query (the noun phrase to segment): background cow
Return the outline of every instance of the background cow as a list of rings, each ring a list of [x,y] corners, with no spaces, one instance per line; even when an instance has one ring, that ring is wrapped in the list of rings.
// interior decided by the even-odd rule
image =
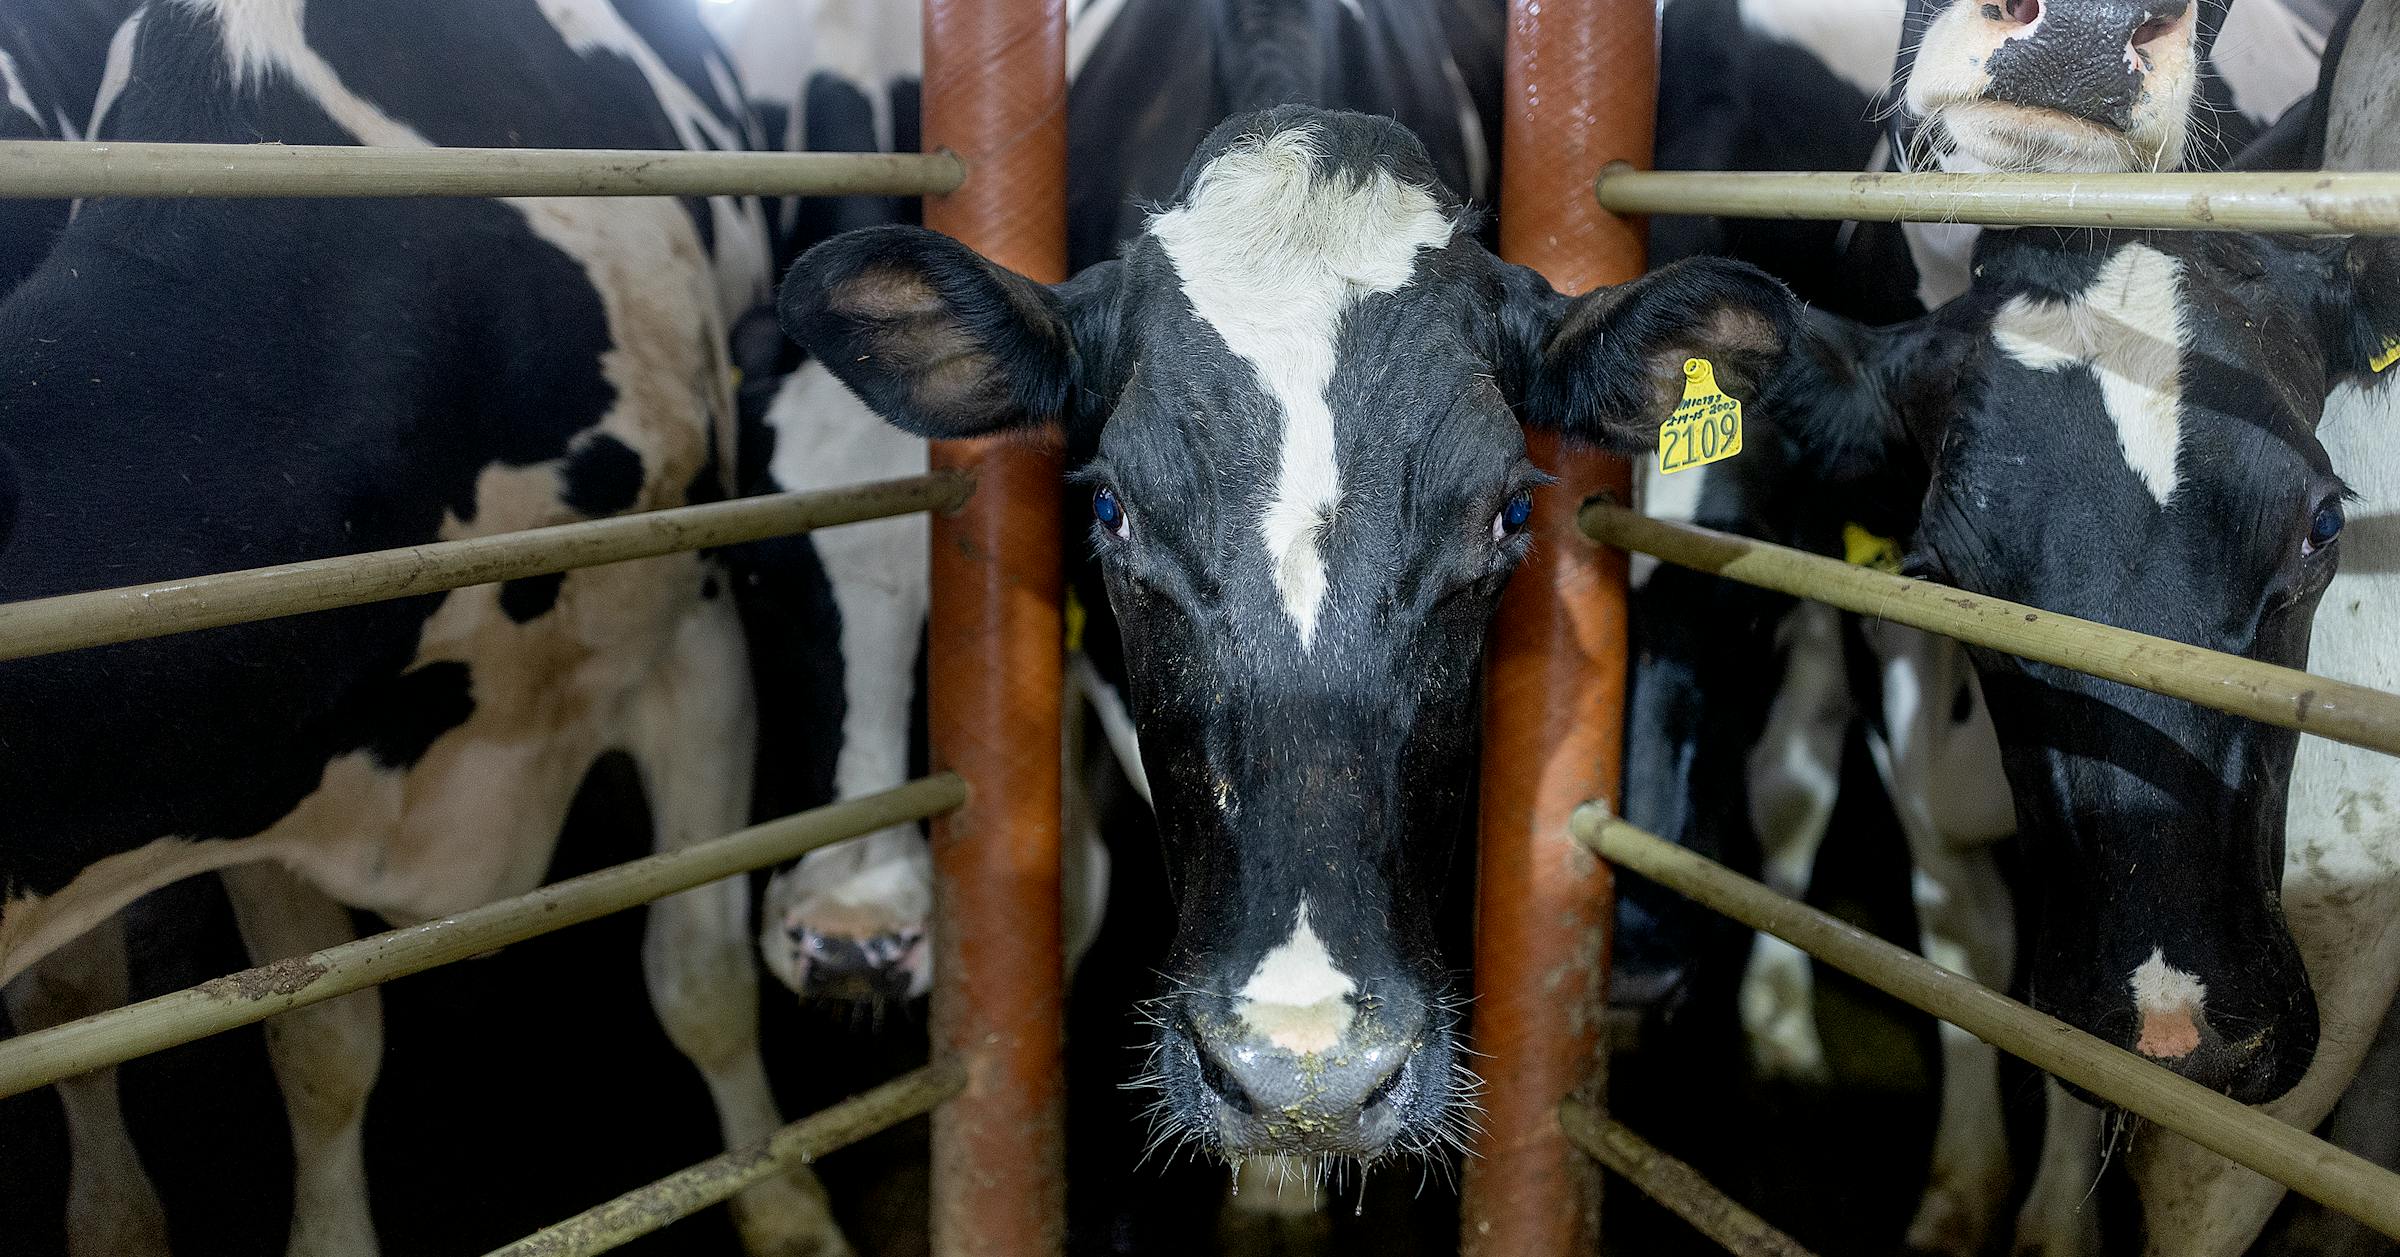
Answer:
[[[2006,987],[2015,966],[2010,894],[1995,844],[2015,827],[1996,748],[1964,655],[1946,641],[1638,561],[1627,814],[1746,865],[1765,847],[1765,872],[1793,894],[1808,889],[1837,804],[1851,809],[1840,829],[1870,835],[1881,798],[1854,800],[1862,785],[1846,762],[1865,755],[1867,796],[1887,795],[1915,866],[1914,923],[1906,901],[1852,877],[1823,889],[1854,901],[1894,900],[1898,929],[1920,928],[1925,953],[1980,980]],[[2147,167],[2187,159],[2208,166],[2241,148],[2308,90],[2321,31],[2275,0],[2220,7],[1915,4],[1903,30],[1893,7],[1868,3],[1788,6],[1675,3],[1666,10],[1660,165],[1691,168],[1840,168],[1888,161],[1894,139],[1916,162],[1962,170],[2001,164],[2007,153],[1969,153],[1949,134],[1957,128],[2017,153],[2019,162],[2087,143],[2101,156]],[[1720,247],[1766,265],[1825,307],[1876,322],[1913,314],[1965,290],[1974,228],[1659,219],[1653,256]],[[1910,1231],[1913,1248],[1978,1252],[1998,1228],[2012,1175],[2000,1118],[1997,1054],[1955,1028],[1941,1027],[1941,1107],[1928,1194]],[[1879,504],[1906,495],[1859,492],[1829,510],[1829,497],[1778,465],[1770,443],[1750,465],[1728,464],[1645,484],[1645,509],[1837,554],[1866,555],[1901,526]],[[1715,921],[1673,898],[1636,890],[1626,898],[1627,936],[1649,994],[1675,989],[1684,961],[1696,956],[1698,985],[1666,1005],[1694,1024],[1672,1042],[1708,1034],[1708,1010],[1725,1001],[1722,975],[1748,932]],[[1826,1061],[1808,959],[1774,940],[1758,938],[1738,1005],[1758,1061],[1769,1073],[1822,1080]],[[2022,105],[2065,82],[2108,85],[2125,115],[2107,126],[1982,99],[2023,97]],[[2074,1220],[2089,1184],[2046,1163],[2028,1219],[2038,1215]],[[2016,67],[2000,84],[1959,53],[1962,38],[2003,39]],[[1750,670],[1757,684],[1716,684],[1729,670]],[[2014,123],[1977,131],[1975,117]],[[2123,21],[2114,44],[2101,27]],[[1890,138],[1872,119],[1891,114]]]
[[[0,308],[9,375],[0,385],[0,442],[12,515],[0,580],[23,597],[671,506],[725,493],[737,449],[724,325],[763,290],[767,242],[755,204],[626,200],[86,203],[42,266]],[[0,969],[18,1026],[44,1024],[108,1001],[112,936],[94,929],[141,891],[220,867],[259,959],[340,941],[351,927],[321,894],[408,920],[528,889],[546,868],[570,798],[606,751],[630,756],[664,847],[722,834],[747,815],[752,718],[747,651],[718,565],[683,556],[0,666],[0,774],[18,834],[0,853]],[[684,4],[526,3],[414,5],[405,16],[284,3],[152,5],[117,35],[93,134],[120,139],[728,148],[751,143],[726,71]],[[660,1018],[708,1083],[725,1140],[754,1138],[778,1120],[759,1057],[740,880],[654,906],[644,958]],[[371,1251],[358,1130],[382,1039],[373,994],[281,1018],[267,1041],[292,1104],[296,1250]],[[755,1252],[840,1251],[814,1180],[799,1174],[736,1205]],[[156,1251],[155,1209],[110,1205],[73,1234],[99,1251]]]

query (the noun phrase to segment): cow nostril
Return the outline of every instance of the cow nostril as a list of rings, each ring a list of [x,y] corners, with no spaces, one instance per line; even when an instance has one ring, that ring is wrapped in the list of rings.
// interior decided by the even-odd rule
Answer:
[[[2164,37],[2174,31],[2180,22],[2180,17],[2162,17],[2144,23],[2135,29],[2130,40],[2131,46],[2138,48]]]
[[[1214,1057],[1207,1049],[1196,1047],[1194,1052],[1203,1083],[1221,1100],[1236,1111],[1247,1116],[1256,1116],[1256,1107],[1246,1090]]]
[[[1385,1100],[1389,1099],[1409,1067],[1408,1059],[1404,1057],[1400,1064],[1386,1073],[1382,1079],[1365,1094],[1360,1106],[1362,1112]]]
[[[2010,20],[2023,24],[2029,25],[2039,20],[2042,12],[2042,0],[2008,0],[2005,11]]]

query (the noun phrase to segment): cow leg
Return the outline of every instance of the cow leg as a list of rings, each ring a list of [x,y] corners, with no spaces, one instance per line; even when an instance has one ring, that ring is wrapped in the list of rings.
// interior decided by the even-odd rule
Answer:
[[[368,990],[278,1015],[264,1023],[266,1048],[286,1106],[294,1158],[293,1216],[287,1251],[290,1257],[371,1257],[378,1249],[366,1181],[363,1132],[368,1100],[378,1076],[383,1044],[380,992]],[[278,864],[256,863],[225,869],[221,874],[251,959],[263,965],[354,940],[347,911]]]
[[[66,1225],[69,1257],[162,1257],[170,1251],[163,1209],[135,1148],[121,1108],[117,1069],[108,1066],[55,1084],[65,1112],[70,1162]],[[5,988],[9,1011],[19,1033],[46,1028],[123,1005],[128,999],[128,972],[122,918],[114,914],[32,966]]]
[[[2045,1084],[2046,1115],[2041,1156],[2035,1180],[2016,1220],[2015,1257],[2097,1257],[2101,1243],[2094,1192],[2102,1171],[2102,1115],[2098,1109],[2071,1096],[2053,1079]]]
[[[1946,1022],[1938,1025],[1942,1080],[1934,1148],[1927,1187],[1906,1239],[1909,1251],[1967,1257],[1991,1251],[2003,1238],[1998,1225],[2006,1207],[2012,1177],[1998,1077],[1999,1054],[1991,1045]],[[1918,852],[1915,882],[1925,955],[1934,962],[1988,986],[2007,988],[2014,934],[2009,895],[1989,847],[1962,851]]]
[[[637,699],[628,740],[653,812],[656,848],[669,851],[720,836],[741,827],[750,799],[756,716],[748,684],[748,658],[732,608],[722,599],[703,603],[680,627],[668,657]],[[657,901],[649,908],[643,952],[644,972],[653,1005],[670,1038],[701,1073],[715,1104],[725,1142],[732,1148],[763,1138],[782,1124],[764,1069],[758,1037],[757,977],[749,936],[749,882],[737,876]],[[851,1251],[832,1218],[825,1191],[812,1172],[802,1165],[745,1191],[731,1201],[737,1225],[751,1257],[848,1257]]]
[[[1770,708],[1765,733],[1748,761],[1752,822],[1761,843],[1765,879],[1778,890],[1796,898],[1805,894],[1837,796],[1843,738],[1851,715],[1837,612],[1809,603],[1793,611],[1779,631],[1786,658],[1785,682]],[[1739,1010],[1755,1063],[1765,1077],[1821,1079],[1826,1073],[1825,1055],[1814,1018],[1813,975],[1807,954],[1763,932],[1757,936],[1739,994]]]

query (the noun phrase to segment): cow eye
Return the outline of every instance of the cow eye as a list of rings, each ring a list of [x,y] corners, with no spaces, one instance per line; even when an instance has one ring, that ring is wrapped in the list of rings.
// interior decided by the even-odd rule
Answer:
[[[1101,527],[1119,539],[1128,538],[1130,530],[1130,521],[1113,488],[1102,487],[1096,490],[1093,500],[1093,513],[1095,519]]]
[[[2338,497],[2329,497],[2318,506],[2312,518],[2308,538],[2303,547],[2304,556],[2316,555],[2337,540],[2346,520]]]
[[[1492,536],[1495,541],[1500,541],[1523,530],[1528,524],[1532,511],[1532,501],[1529,491],[1519,490],[1507,500],[1496,514],[1491,526]]]

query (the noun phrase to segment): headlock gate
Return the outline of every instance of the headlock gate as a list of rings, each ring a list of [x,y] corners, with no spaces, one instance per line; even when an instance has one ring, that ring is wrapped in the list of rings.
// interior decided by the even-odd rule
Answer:
[[[1061,607],[1054,449],[1032,442],[967,442],[937,448],[930,475],[813,493],[792,493],[0,606],[0,661],[185,632],[929,511],[936,513],[929,678],[935,773],[903,785],[0,1043],[1,1098],[641,904],[899,822],[934,821],[940,936],[934,1007],[935,1063],[513,1244],[504,1254],[595,1254],[666,1226],[773,1174],[928,1111],[933,1112],[935,1251],[1029,1257],[1061,1250],[1064,1212],[1059,904]],[[1626,464],[1534,439],[1534,457],[1567,483],[1536,511],[1543,543],[1513,584],[1493,639],[1479,861],[1474,1039],[1495,1060],[1481,1141],[1467,1166],[1462,1252],[1495,1255],[1590,1253],[1599,1225],[1598,1163],[1616,1170],[1738,1254],[1795,1254],[1801,1247],[1602,1114],[1600,1033],[1613,862],[1771,934],[2068,1081],[2398,1238],[2400,1177],[1615,819],[1625,673],[1627,551],[2387,753],[2400,755],[2400,696],[1633,513]],[[925,0],[924,155],[640,152],[23,142],[0,145],[0,197],[926,195],[928,224],[1037,281],[1065,279],[1065,0]],[[1654,0],[1511,0],[1500,248],[1570,294],[1642,272],[1641,212],[2045,225],[2400,234],[2400,174],[1993,176],[1645,172],[1658,80]]]

